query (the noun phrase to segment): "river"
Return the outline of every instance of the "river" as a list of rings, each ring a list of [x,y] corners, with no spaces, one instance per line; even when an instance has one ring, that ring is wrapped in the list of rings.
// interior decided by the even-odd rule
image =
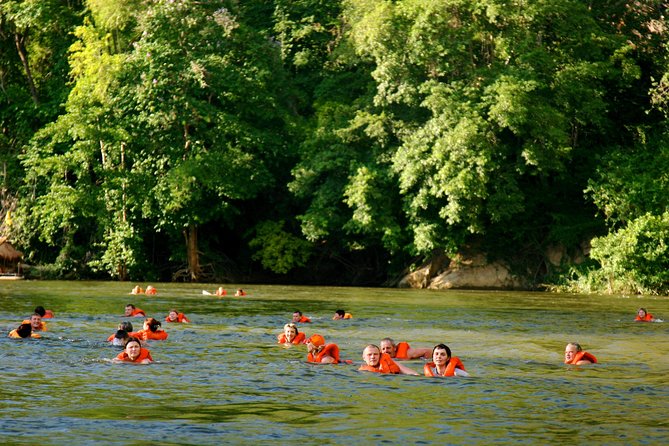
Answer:
[[[660,297],[580,295],[516,292],[227,285],[228,292],[243,286],[249,295],[241,298],[203,295],[202,290],[213,291],[218,285],[186,284],[156,284],[157,296],[129,296],[133,284],[108,282],[18,281],[0,283],[0,326],[8,333],[40,305],[55,312],[42,339],[15,340],[1,337],[0,432],[3,444],[188,444],[207,445],[230,444],[473,444],[667,444],[669,431],[669,323],[633,323],[637,307],[645,307],[658,317],[669,321],[669,298]],[[442,379],[357,372],[357,365],[316,366],[305,363],[306,347],[280,348],[274,340],[295,309],[312,318],[312,323],[299,326],[308,336],[316,332],[340,346],[342,357],[360,364],[362,347],[388,336],[421,348],[444,342],[463,361],[471,377]],[[170,338],[148,344],[155,361],[152,365],[113,364],[108,361],[120,351],[104,342],[122,319],[124,305],[131,302],[162,321],[172,306],[187,314],[192,324],[162,324]],[[581,368],[562,364],[565,343],[577,340],[601,362]],[[353,319],[333,321],[331,316],[338,307],[353,314]],[[424,362],[416,360],[403,363],[420,371]],[[135,329],[141,328],[141,318],[133,318]]]

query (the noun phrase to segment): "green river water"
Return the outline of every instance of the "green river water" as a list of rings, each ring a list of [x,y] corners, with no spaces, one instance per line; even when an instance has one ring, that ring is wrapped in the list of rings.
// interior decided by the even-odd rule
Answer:
[[[201,290],[213,291],[218,285],[186,284],[156,284],[158,296],[129,296],[133,284],[106,282],[66,282],[0,281],[0,326],[8,333],[40,305],[57,313],[42,339],[16,340],[1,336],[0,441],[4,444],[191,444],[196,445],[255,444],[473,444],[669,444],[669,323],[632,323],[638,307],[647,307],[655,316],[669,321],[669,298],[660,297],[573,295],[537,293],[227,285],[228,292],[242,286],[250,293],[244,298],[206,296]],[[472,377],[442,379],[357,372],[363,346],[388,336],[421,348],[445,342],[464,363]],[[152,365],[113,364],[108,361],[121,351],[104,340],[117,329],[125,304],[131,302],[162,321],[172,306],[189,316],[191,324],[163,324],[170,338],[148,343],[155,361]],[[308,335],[319,333],[340,346],[342,358],[354,360],[356,365],[315,366],[306,363],[306,347],[280,348],[274,342],[295,309],[300,309],[314,321],[299,327]],[[578,341],[601,362],[587,367],[565,366],[562,362],[566,342]],[[332,314],[339,307],[353,314],[353,320],[332,321]],[[404,362],[420,372],[422,360]],[[141,328],[141,318],[133,318],[135,329]]]

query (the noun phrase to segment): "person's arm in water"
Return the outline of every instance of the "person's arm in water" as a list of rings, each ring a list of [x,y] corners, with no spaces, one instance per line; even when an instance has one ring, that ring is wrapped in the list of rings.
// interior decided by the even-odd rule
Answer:
[[[407,352],[407,355],[409,359],[416,359],[420,358],[425,359],[430,359],[432,354],[432,349],[428,348],[409,348]]]
[[[417,372],[410,368],[405,366],[398,362],[396,362],[400,370],[401,374],[410,375],[419,375]]]

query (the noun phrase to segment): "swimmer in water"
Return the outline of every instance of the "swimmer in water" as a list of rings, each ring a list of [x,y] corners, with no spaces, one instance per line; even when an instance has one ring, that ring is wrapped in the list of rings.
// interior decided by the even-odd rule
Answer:
[[[564,364],[583,365],[597,363],[597,360],[595,356],[587,352],[583,351],[581,345],[575,342],[571,342],[566,345],[565,350],[565,357]]]
[[[139,339],[131,337],[126,341],[123,352],[119,353],[111,362],[122,363],[128,362],[129,363],[148,364],[154,361],[153,360],[149,350],[142,347]]]
[[[277,343],[286,345],[305,344],[305,334],[298,331],[297,325],[293,323],[289,323],[284,325],[284,331],[277,336],[278,341]]]
[[[437,344],[432,351],[432,361],[424,365],[424,375],[430,377],[461,376],[469,376],[463,364],[458,357],[451,356],[451,351],[449,347],[444,344]]]
[[[362,357],[364,364],[357,370],[362,371],[367,371],[386,374],[395,374],[418,375],[417,372],[392,360],[388,354],[382,353],[379,347],[373,344],[369,344],[363,349]]]

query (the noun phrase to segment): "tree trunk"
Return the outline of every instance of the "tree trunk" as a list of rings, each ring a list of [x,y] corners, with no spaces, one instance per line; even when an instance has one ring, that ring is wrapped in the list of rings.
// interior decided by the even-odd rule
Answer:
[[[186,240],[187,248],[188,270],[191,282],[197,282],[201,276],[201,268],[199,262],[198,244],[197,235],[197,226],[194,224],[190,224],[184,232]]]
[[[15,39],[15,43],[18,53],[23,65],[26,75],[32,98],[35,105],[39,105],[39,102],[34,82],[28,61],[27,53],[24,44],[25,36],[20,35],[18,32],[14,34]]]

